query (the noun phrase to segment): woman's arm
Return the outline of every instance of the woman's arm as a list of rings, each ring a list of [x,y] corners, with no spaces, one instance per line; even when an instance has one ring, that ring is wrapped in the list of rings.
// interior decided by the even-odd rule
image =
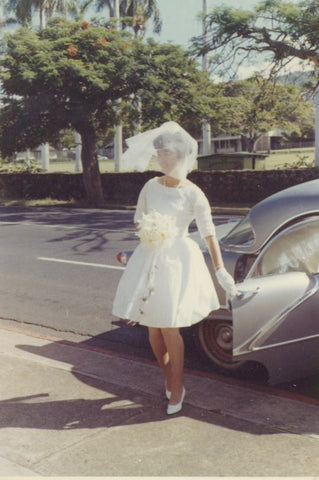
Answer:
[[[217,238],[215,235],[211,235],[206,237],[204,239],[211,257],[214,267],[216,271],[221,268],[224,267],[224,264],[221,252]]]
[[[217,237],[214,235],[210,235],[204,238],[211,257],[215,270],[217,279],[219,283],[226,292],[231,297],[238,295],[238,291],[233,279],[231,275],[225,269],[223,260]]]

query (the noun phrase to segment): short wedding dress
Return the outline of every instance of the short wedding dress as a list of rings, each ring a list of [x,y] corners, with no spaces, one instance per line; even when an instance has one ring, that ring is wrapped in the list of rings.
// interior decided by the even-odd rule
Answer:
[[[161,328],[171,328],[188,327],[200,321],[207,316],[211,311],[219,308],[219,302],[213,282],[202,253],[197,243],[190,238],[188,234],[189,225],[195,219],[201,238],[211,235],[215,235],[215,228],[212,219],[209,203],[201,189],[191,182],[177,188],[168,187],[160,183],[158,176],[148,181],[141,190],[138,201],[134,218],[135,223],[141,221],[143,214],[154,212],[173,217],[176,222],[176,233],[173,239],[165,245],[159,248],[151,248],[141,241],[129,260],[118,285],[114,301],[112,314],[120,318],[130,320],[145,326]]]

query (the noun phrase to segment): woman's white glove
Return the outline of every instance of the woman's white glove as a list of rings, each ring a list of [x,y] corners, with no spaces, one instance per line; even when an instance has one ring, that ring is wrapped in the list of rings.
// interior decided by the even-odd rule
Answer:
[[[219,283],[229,296],[231,298],[239,294],[233,278],[232,277],[227,271],[224,267],[220,268],[216,271],[216,276]]]

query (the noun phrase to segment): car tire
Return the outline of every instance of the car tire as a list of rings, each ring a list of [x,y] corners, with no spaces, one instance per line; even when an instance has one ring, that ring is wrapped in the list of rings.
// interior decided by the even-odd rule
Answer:
[[[227,371],[232,371],[240,370],[246,362],[244,361],[233,361],[232,350],[233,329],[231,320],[221,319],[214,319],[206,318],[197,325],[197,342],[200,348],[205,355],[205,356],[209,358],[215,366]]]

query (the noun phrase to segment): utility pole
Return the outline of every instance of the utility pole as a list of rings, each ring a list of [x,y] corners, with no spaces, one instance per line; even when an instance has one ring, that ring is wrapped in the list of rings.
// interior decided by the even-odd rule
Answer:
[[[315,100],[315,166],[319,168],[319,84],[316,89]]]
[[[209,122],[204,121],[202,125],[202,151],[203,155],[211,153],[211,127]],[[205,40],[205,44],[208,39],[208,31],[207,27],[206,16],[208,13],[208,7],[207,0],[203,0],[203,16],[204,14],[203,23],[203,33]],[[208,68],[208,58],[205,52],[202,56],[202,70],[207,72]]]
[[[120,123],[115,127],[116,129],[114,137],[114,156],[115,168],[115,172],[119,172],[121,171],[121,167],[122,147],[122,140],[123,134],[122,130],[122,126]],[[115,0],[115,10],[116,26],[117,30],[120,30],[120,11],[119,6],[120,0]],[[120,100],[117,103],[119,104],[115,107],[118,109],[119,108]]]
[[[44,171],[49,171],[50,167],[50,148],[48,143],[43,143],[45,144],[41,144],[40,148],[41,156],[41,161],[42,167]],[[46,26],[46,12],[44,7],[40,9],[40,29],[42,30],[47,27]]]
[[[74,133],[75,147],[75,172],[82,172],[82,167],[81,156],[82,146],[81,137],[79,133],[75,131]]]

